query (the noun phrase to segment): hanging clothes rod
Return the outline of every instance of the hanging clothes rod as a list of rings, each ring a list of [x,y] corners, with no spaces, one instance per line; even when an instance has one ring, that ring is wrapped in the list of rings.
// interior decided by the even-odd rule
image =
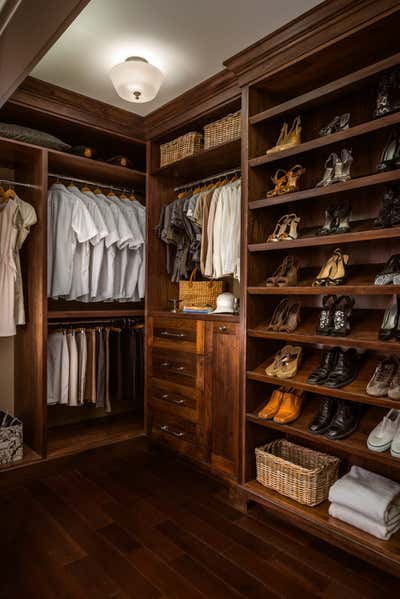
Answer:
[[[238,173],[242,170],[238,166],[237,168],[224,171],[215,175],[182,185],[175,188],[175,192],[185,189],[189,189],[190,188],[198,185],[204,183],[218,179],[232,174]]]
[[[115,323],[119,323],[125,321],[137,321],[141,318],[129,317],[124,317],[118,318],[107,318],[100,320],[99,319],[91,320],[70,321],[66,320],[58,321],[49,321],[47,326],[67,326],[76,325],[85,327],[87,326],[102,325]]]
[[[18,186],[28,188],[36,189],[40,189],[40,186],[38,185],[31,184],[19,182],[17,181],[4,179],[0,179],[0,184],[3,183],[13,186]]]
[[[70,181],[76,183],[82,183],[102,188],[123,192],[127,192],[134,193],[134,189],[133,188],[117,186],[113,185],[105,184],[84,179],[62,175],[62,174],[48,172],[48,176],[52,178],[57,178],[57,179]]]

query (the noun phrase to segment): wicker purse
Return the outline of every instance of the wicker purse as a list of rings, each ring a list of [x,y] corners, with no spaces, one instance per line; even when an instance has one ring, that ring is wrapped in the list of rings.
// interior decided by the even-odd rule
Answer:
[[[198,269],[194,268],[188,281],[179,281],[179,298],[182,302],[182,306],[189,305],[201,305],[208,304],[215,310],[217,297],[223,292],[223,281],[194,281]]]

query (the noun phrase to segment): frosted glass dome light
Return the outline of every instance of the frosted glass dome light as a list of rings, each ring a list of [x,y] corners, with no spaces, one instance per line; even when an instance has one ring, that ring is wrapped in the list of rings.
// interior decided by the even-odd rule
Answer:
[[[148,61],[140,57],[128,57],[125,62],[115,65],[110,72],[110,77],[116,91],[121,98],[129,102],[138,103],[144,103],[153,100],[156,96],[159,90],[164,77],[163,73],[156,67],[148,63]]]

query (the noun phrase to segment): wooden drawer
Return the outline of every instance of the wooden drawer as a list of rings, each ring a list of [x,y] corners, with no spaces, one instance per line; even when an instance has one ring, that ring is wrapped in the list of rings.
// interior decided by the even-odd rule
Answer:
[[[201,442],[198,431],[198,425],[183,419],[157,411],[154,411],[151,415],[151,436],[152,440],[167,446],[183,455],[202,461],[207,460],[207,449]]]
[[[186,320],[177,318],[149,317],[148,339],[149,347],[178,350],[192,353],[203,354],[205,349],[204,332],[205,323],[201,321],[191,320]]]
[[[150,353],[149,373],[151,377],[164,381],[168,381],[183,386],[203,390],[204,386],[204,357],[184,352],[173,351],[175,352],[158,349],[153,349]]]
[[[154,410],[164,412],[181,417],[195,423],[199,423],[199,406],[201,402],[202,396],[201,392],[193,388],[185,387],[166,381],[161,381],[157,379],[151,379],[149,387],[149,400],[150,404]]]

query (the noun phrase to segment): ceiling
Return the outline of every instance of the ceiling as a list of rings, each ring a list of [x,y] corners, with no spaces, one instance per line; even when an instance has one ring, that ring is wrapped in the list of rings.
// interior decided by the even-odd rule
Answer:
[[[247,47],[317,4],[318,0],[225,0],[114,0],[92,0],[48,52],[31,73],[35,77],[141,115],[146,115],[222,69],[224,60]],[[108,75],[110,68],[130,55],[142,56],[165,72],[165,80],[156,99],[146,104],[134,104],[123,101],[115,92]]]

